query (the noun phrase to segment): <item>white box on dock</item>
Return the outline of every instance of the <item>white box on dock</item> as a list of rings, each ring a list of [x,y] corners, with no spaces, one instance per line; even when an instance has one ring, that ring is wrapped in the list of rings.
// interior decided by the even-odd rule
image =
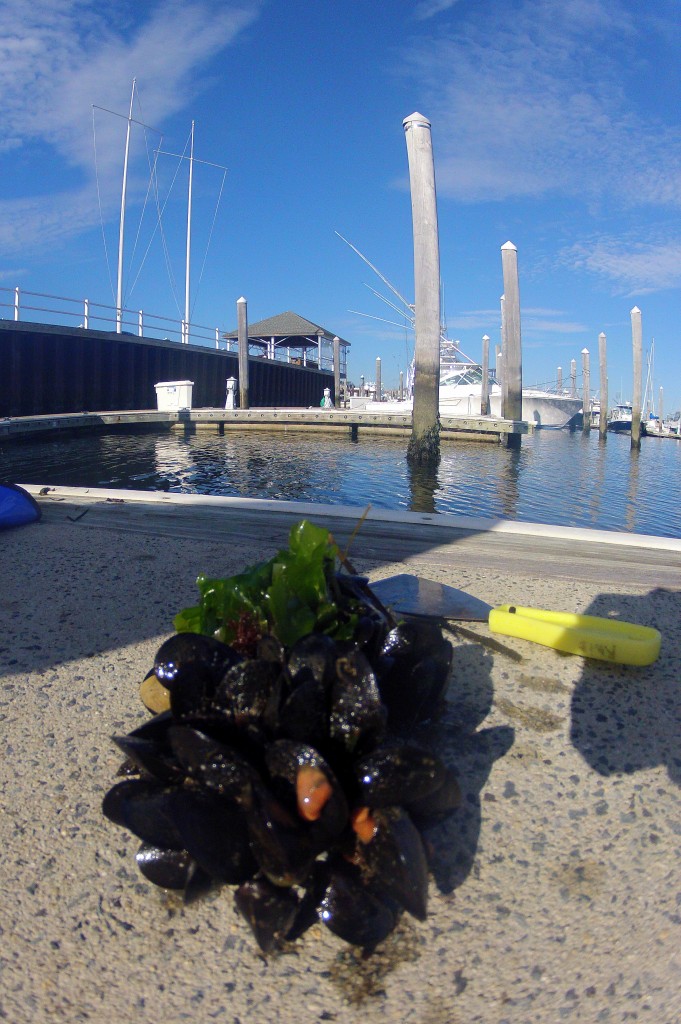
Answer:
[[[155,385],[157,400],[157,407],[159,411],[169,411],[192,408],[192,397],[193,381],[182,381],[160,382]]]

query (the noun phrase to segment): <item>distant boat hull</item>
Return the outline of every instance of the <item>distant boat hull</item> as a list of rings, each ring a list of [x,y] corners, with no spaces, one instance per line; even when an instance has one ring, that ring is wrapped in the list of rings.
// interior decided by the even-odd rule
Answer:
[[[535,389],[522,389],[522,420],[534,424],[536,429],[564,429],[581,413],[582,405],[581,400],[567,396],[552,394]],[[441,416],[460,417],[479,417],[481,413],[481,388],[477,388],[477,395],[475,385],[445,385],[440,387],[439,410]],[[394,412],[410,412],[412,408],[412,399],[399,402],[368,402],[364,407],[369,411],[389,413]],[[501,419],[501,390],[497,385],[492,390],[490,397],[490,417]]]

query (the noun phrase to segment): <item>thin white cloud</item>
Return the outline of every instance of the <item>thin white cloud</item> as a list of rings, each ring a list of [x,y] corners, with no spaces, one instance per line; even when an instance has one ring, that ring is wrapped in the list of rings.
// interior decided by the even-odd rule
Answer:
[[[421,0],[421,2],[417,3],[412,16],[417,20],[421,21],[428,20],[450,9],[462,0]]]
[[[531,333],[575,334],[582,333],[587,329],[583,324],[565,319],[565,315],[563,311],[537,307],[521,307],[522,334]],[[492,309],[461,311],[447,317],[447,324],[450,334],[454,331],[465,331],[477,329],[487,333],[492,337],[494,333],[500,331],[501,309]]]
[[[563,265],[595,274],[612,282],[617,294],[640,295],[681,286],[681,240],[654,242],[634,241],[623,238],[603,238],[591,244],[580,243],[563,250],[558,259]]]
[[[646,53],[639,46],[641,31],[646,29],[646,11],[637,7],[635,18],[621,0],[522,0],[518,5],[492,4],[470,8],[455,34],[424,38],[404,54],[424,98],[423,109],[432,122],[439,195],[472,202],[561,196],[592,201],[681,205],[681,134],[676,119],[641,119],[624,88],[624,72],[637,60],[642,74],[656,70],[645,67]],[[664,46],[658,17],[653,24],[657,43]]]
[[[57,195],[5,199],[0,202],[0,244],[6,253],[67,234],[73,234],[98,221],[91,124],[93,104],[127,115],[132,78],[143,76],[142,96],[145,108],[135,110],[134,116],[154,126],[186,106],[201,80],[197,72],[229,45],[257,15],[259,0],[230,5],[213,0],[161,0],[151,6],[108,0],[95,4],[90,0],[6,0],[0,8],[0,105],[3,112],[3,137],[0,149],[5,159],[19,159],[26,147],[39,145],[45,160],[55,159],[72,172],[73,189]],[[122,137],[125,121],[96,116],[99,182],[105,207],[113,200],[113,181],[120,178],[122,147],[109,143]]]

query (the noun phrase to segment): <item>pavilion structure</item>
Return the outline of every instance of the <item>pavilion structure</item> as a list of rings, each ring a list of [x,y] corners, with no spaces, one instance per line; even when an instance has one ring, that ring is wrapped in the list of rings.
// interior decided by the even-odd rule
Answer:
[[[333,371],[334,340],[338,338],[340,378],[347,379],[347,351],[351,344],[322,326],[314,323],[294,312],[287,311],[248,325],[249,355],[275,361],[285,362],[310,368]],[[228,350],[236,350],[238,343],[238,332],[236,329],[221,336],[227,343]]]

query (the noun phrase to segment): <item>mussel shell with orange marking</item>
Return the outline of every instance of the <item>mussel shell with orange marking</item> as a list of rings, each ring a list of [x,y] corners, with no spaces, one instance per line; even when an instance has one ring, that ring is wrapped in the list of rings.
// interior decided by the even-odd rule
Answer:
[[[349,811],[346,797],[333,771],[323,756],[311,745],[282,738],[267,748],[265,760],[275,790],[297,814],[309,822],[313,829],[321,833],[321,839],[327,841],[340,835],[348,821]],[[301,812],[300,803],[304,782],[301,778],[301,772],[320,772],[321,782],[325,779],[328,786],[321,795],[321,799],[316,807],[312,803],[310,813]],[[313,777],[309,782],[314,789],[315,781]],[[314,793],[310,793],[310,798],[314,801]]]
[[[246,819],[251,848],[261,870],[275,885],[286,886],[303,884],[319,851],[303,821],[292,813],[263,784],[255,783],[249,789],[246,810]]]
[[[372,882],[379,890],[395,900],[418,920],[425,920],[427,912],[428,870],[425,852],[420,834],[406,811],[399,807],[374,809],[371,813],[377,827],[374,837],[366,844],[358,842],[357,851]]]
[[[446,774],[446,767],[439,758],[420,748],[408,745],[386,745],[376,749],[355,764],[355,775],[359,789],[359,801],[371,807],[383,807],[416,802],[427,796],[442,785]]]

